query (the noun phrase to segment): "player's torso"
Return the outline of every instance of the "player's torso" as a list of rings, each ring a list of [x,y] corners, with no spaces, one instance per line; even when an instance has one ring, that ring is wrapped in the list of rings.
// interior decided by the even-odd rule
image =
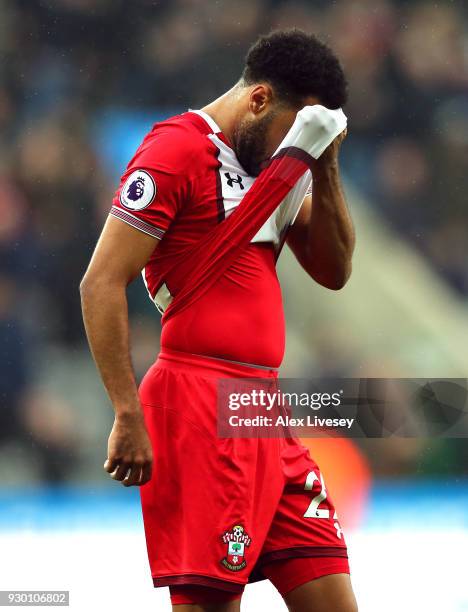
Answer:
[[[280,366],[284,350],[284,321],[281,292],[275,269],[275,245],[280,240],[273,216],[260,230],[251,243],[217,283],[192,305],[164,323],[163,317],[162,345],[172,349],[273,367]],[[152,256],[144,271],[144,279],[157,305],[163,308],[188,280],[179,273],[177,261],[187,250],[206,237],[210,230],[229,216],[236,208],[255,180],[244,171],[226,139],[209,117],[188,112],[184,117],[205,129],[204,141],[191,169],[191,178],[183,205]]]

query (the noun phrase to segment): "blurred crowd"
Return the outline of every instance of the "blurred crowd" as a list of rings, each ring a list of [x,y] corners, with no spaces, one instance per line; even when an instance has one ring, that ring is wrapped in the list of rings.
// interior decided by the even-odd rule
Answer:
[[[350,98],[346,111],[350,120],[349,136],[343,150],[343,170],[396,230],[412,243],[460,296],[468,297],[468,225],[465,205],[468,186],[468,9],[466,3],[392,0],[309,1],[255,0],[134,0],[0,0],[0,442],[20,435],[35,449],[44,478],[61,481],[66,475],[50,458],[74,453],[73,425],[63,418],[69,397],[49,397],[34,376],[44,347],[56,346],[80,351],[84,343],[77,288],[110,203],[122,167],[110,168],[95,141],[96,124],[107,111],[153,113],[158,116],[202,106],[229,88],[239,77],[247,48],[257,35],[273,28],[300,27],[330,43],[343,62],[350,84]],[[140,322],[135,325],[142,365],[157,336],[157,317],[149,335]],[[46,428],[37,414],[45,409],[50,416]]]

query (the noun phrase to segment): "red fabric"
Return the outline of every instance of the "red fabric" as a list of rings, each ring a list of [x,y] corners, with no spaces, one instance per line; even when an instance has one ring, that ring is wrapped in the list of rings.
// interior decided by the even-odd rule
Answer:
[[[259,230],[293,187],[297,181],[309,168],[307,162],[300,156],[287,154],[273,158],[268,166],[258,177],[239,205],[228,218],[211,230],[207,236],[203,245],[199,242],[181,257],[167,275],[171,287],[177,286],[178,290],[173,293],[175,297],[163,315],[163,322],[183,309],[188,307],[213,285],[239,256]]]
[[[321,557],[314,558],[308,557],[299,557],[280,560],[263,566],[262,571],[265,577],[268,578],[282,596],[299,587],[311,581],[327,575],[343,573],[349,574],[349,564],[347,558]],[[204,605],[213,603],[224,603],[242,598],[242,593],[233,594],[228,592],[203,586],[181,585],[174,585],[170,587],[171,605],[189,604],[196,605]]]
[[[294,589],[308,582],[327,575],[343,573],[350,574],[348,558],[332,557],[309,557],[295,558],[291,558],[278,561],[262,566],[262,571],[266,578],[268,578],[279,592],[283,596]]]
[[[153,129],[147,134],[134,156],[130,161],[125,172],[121,178],[120,184],[113,199],[113,206],[164,232],[168,229],[174,219],[193,195],[191,182],[196,172],[200,170],[199,162],[194,163],[202,147],[206,147],[205,140],[199,131],[195,129],[189,124],[176,117],[154,125]],[[153,177],[156,190],[155,197],[151,204],[141,210],[133,210],[126,207],[122,202],[120,197],[122,189],[128,177],[135,171],[142,169]],[[180,154],[183,147],[184,155]]]
[[[155,125],[130,162],[114,199],[112,214],[135,228],[161,239],[144,270],[144,278],[152,299],[163,282],[176,297],[163,318],[161,342],[163,347],[278,368],[283,358],[285,341],[284,318],[281,291],[275,270],[275,249],[272,243],[249,243],[250,239],[280,201],[294,181],[295,173],[299,175],[307,168],[304,162],[283,158],[274,162],[268,173],[259,178],[249,190],[260,196],[252,207],[252,198],[238,205],[236,210],[226,220],[224,208],[235,204],[224,202],[220,185],[219,150],[209,137],[213,131],[204,119],[194,113],[186,113]],[[126,179],[139,169],[149,172],[154,181],[156,193],[154,200],[142,210],[129,209],[119,199]],[[240,198],[248,191],[248,183],[245,188],[237,193]],[[222,133],[217,136],[229,146]],[[288,167],[292,164],[293,176]]]
[[[283,359],[285,344],[285,325],[281,290],[275,269],[275,254],[272,243],[249,244],[219,280],[189,307],[164,322],[161,335],[161,347],[189,353],[201,354],[270,367],[279,367]]]
[[[239,599],[242,597],[242,593],[234,594],[219,590],[201,586],[183,585],[179,585],[175,586],[170,586],[170,595],[172,605],[190,604],[194,605],[219,604]]]
[[[264,575],[274,586],[282,596],[312,580],[334,574],[349,574],[349,566],[348,559],[337,557],[294,557],[290,559],[283,559],[263,566],[262,571]],[[201,605],[213,603],[224,603],[242,598],[242,593],[231,593],[207,587],[187,585],[170,586],[171,602],[173,606],[180,604],[196,604]]]
[[[283,555],[328,556],[346,555],[346,547],[330,498],[326,495],[318,507],[327,513],[327,518],[305,518],[304,514],[321,491],[320,470],[296,439],[219,438],[217,434],[217,398],[218,380],[225,378],[267,378],[275,388],[276,371],[266,371],[199,356],[182,354],[165,350],[140,384],[140,396],[154,453],[153,479],[140,489],[149,560],[155,586],[178,584],[197,584],[230,591],[239,591],[248,580],[262,578],[255,573],[259,566]],[[235,527],[242,527],[243,549],[229,549]],[[314,471],[319,479],[309,491],[304,489],[307,475]]]
[[[145,138],[128,165],[114,198],[111,213],[140,230],[145,231],[141,223],[147,224],[150,229],[146,232],[163,239],[158,245],[145,268],[145,279],[152,297],[166,278],[168,271],[176,265],[179,257],[200,240],[220,222],[220,198],[217,173],[219,168],[218,156],[219,150],[207,137],[212,131],[203,119],[194,113],[185,113],[155,124]],[[148,172],[154,180],[156,194],[153,201],[141,210],[130,209],[123,204],[120,197],[127,178],[138,169]]]

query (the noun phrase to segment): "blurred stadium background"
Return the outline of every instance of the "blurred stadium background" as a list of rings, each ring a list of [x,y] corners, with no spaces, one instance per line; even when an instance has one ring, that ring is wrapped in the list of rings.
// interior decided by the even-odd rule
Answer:
[[[282,255],[280,267],[288,321],[288,344],[283,376],[406,377],[466,377],[468,373],[468,8],[465,2],[382,0],[336,1],[228,0],[47,0],[0,0],[0,589],[71,589],[72,609],[109,608],[164,609],[168,594],[151,590],[137,494],[108,481],[101,468],[113,415],[89,357],[81,321],[78,286],[124,167],[147,129],[157,120],[207,103],[230,87],[239,77],[245,52],[258,33],[296,25],[329,41],[342,59],[350,81],[349,134],[342,151],[342,167],[358,237],[354,271],[350,284],[340,293],[329,292],[306,280],[287,252]],[[348,523],[354,583],[363,610],[468,610],[465,552],[468,542],[468,445],[465,439],[394,439],[333,447],[331,442],[309,441],[329,481],[334,481],[339,508]],[[140,377],[159,352],[159,317],[138,280],[130,290],[133,352],[135,369]],[[268,584],[248,588],[245,610],[284,610]],[[359,487],[348,488],[351,474],[359,474]]]

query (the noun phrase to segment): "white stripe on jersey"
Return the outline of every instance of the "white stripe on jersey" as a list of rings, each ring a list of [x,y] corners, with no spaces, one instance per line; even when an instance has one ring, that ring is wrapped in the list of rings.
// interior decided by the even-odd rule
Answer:
[[[219,169],[224,207],[226,218],[238,206],[255,181],[255,177],[249,176],[239,163],[233,150],[228,146],[214,133],[207,136],[219,150],[218,160],[221,165]],[[272,242],[279,245],[282,233],[286,227],[293,223],[301,206],[307,191],[311,184],[312,177],[309,169],[299,180],[283,202],[270,217],[250,242]]]

